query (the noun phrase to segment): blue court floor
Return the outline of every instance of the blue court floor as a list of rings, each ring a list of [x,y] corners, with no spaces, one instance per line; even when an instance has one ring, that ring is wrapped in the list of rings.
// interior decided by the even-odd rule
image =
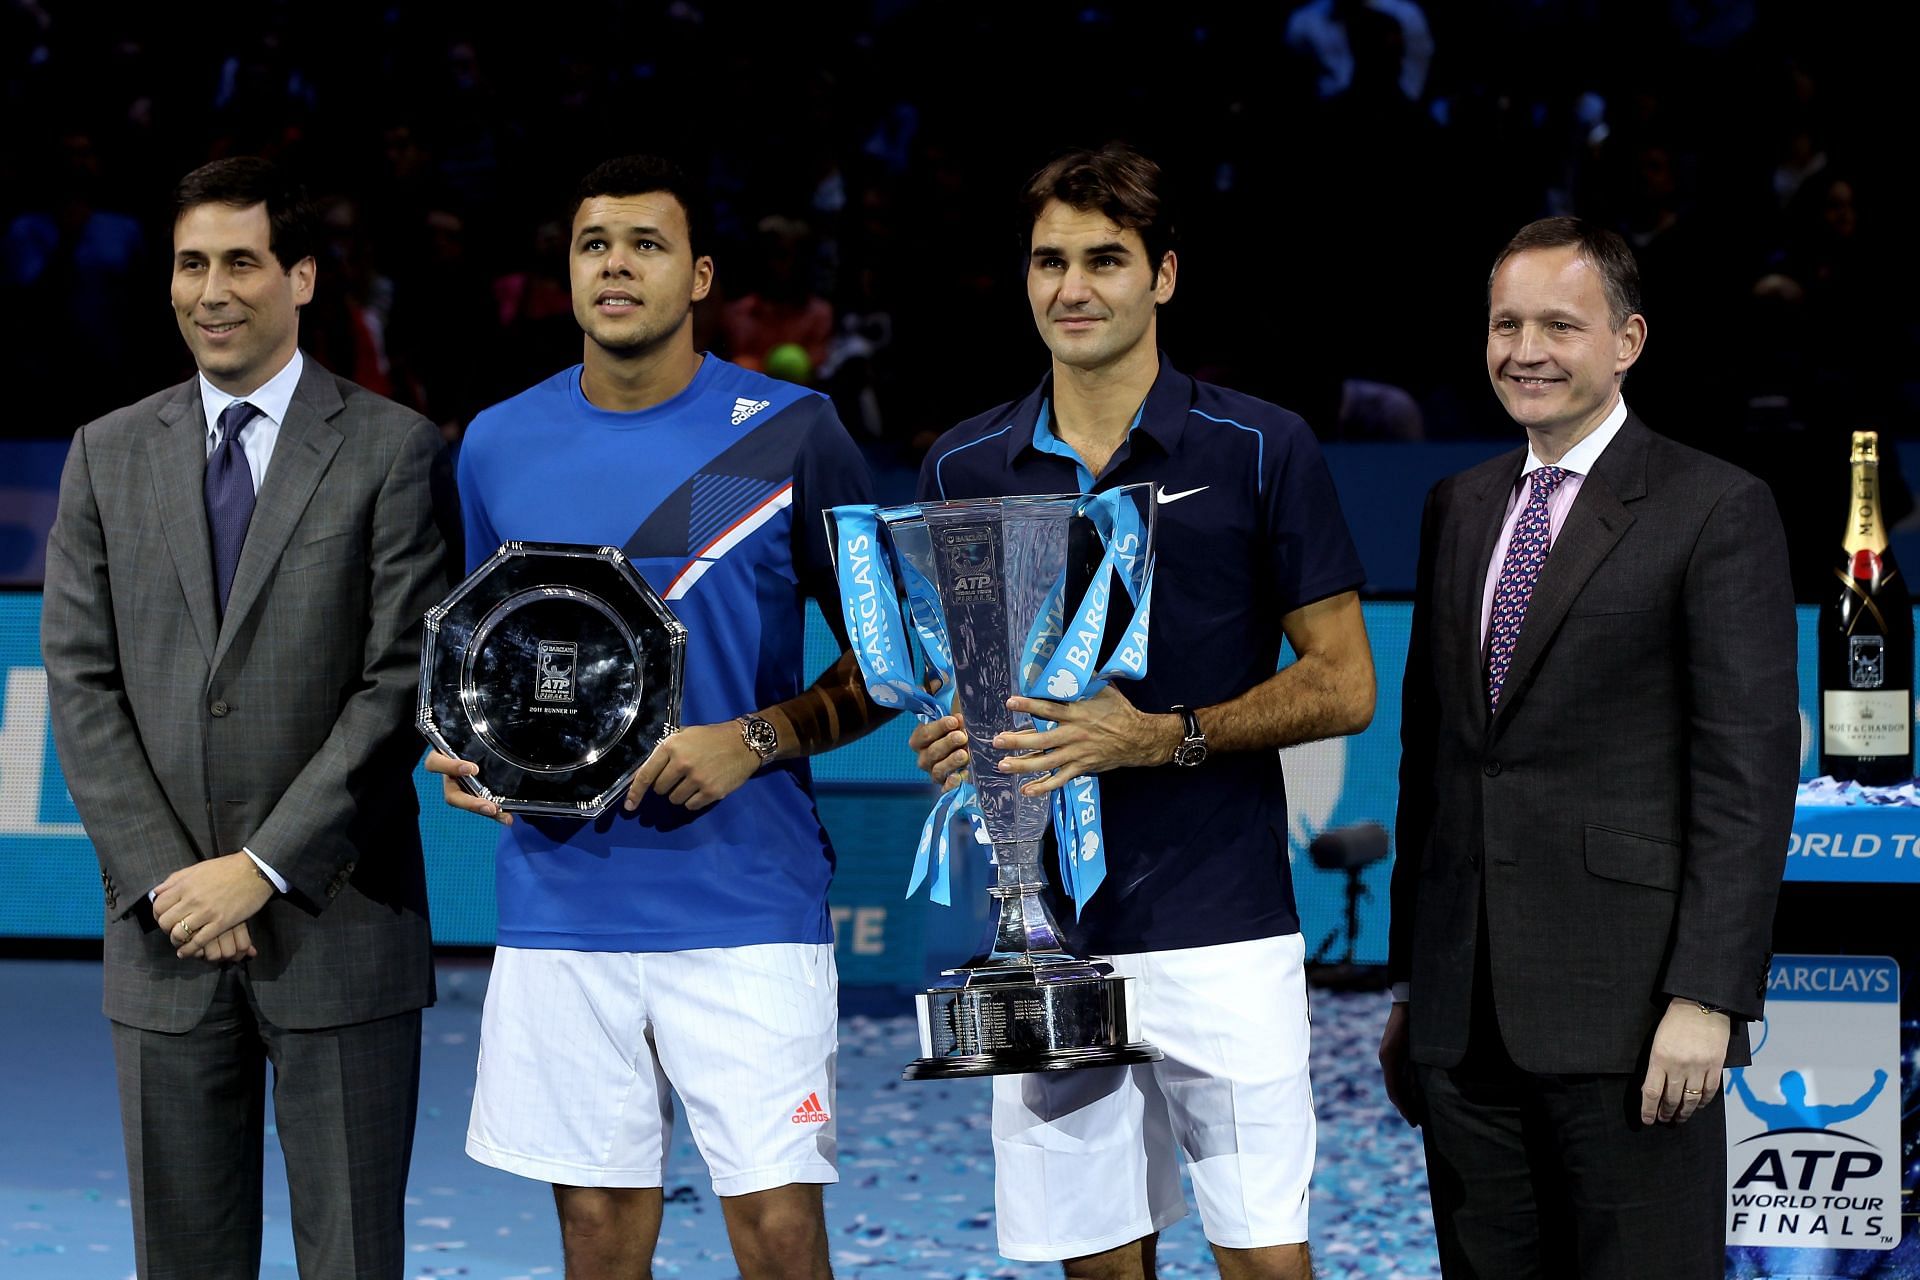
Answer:
[[[127,1192],[108,1030],[99,1010],[100,975],[94,962],[5,960],[0,972],[0,1269],[6,1280],[119,1280],[134,1274]],[[1057,1267],[1005,1262],[994,1252],[987,1083],[905,1083],[897,1077],[918,1046],[904,1002],[849,998],[847,1007],[876,1006],[881,1015],[843,1017],[839,1071],[841,1182],[825,1193],[836,1275],[884,1280],[1022,1280],[1059,1275]],[[1388,1107],[1373,1060],[1385,996],[1315,993],[1313,1064],[1320,1128],[1311,1224],[1318,1274],[1325,1279],[1437,1277],[1419,1141]],[[487,971],[484,961],[443,962],[439,1004],[426,1015],[422,1095],[408,1205],[411,1276],[504,1280],[561,1275],[559,1243],[547,1187],[472,1163],[462,1149]],[[655,1276],[685,1280],[726,1280],[737,1276],[704,1168],[683,1126],[677,1130]],[[269,1150],[263,1276],[295,1276],[284,1173],[277,1152]],[[1162,1277],[1215,1275],[1197,1219],[1191,1216],[1162,1236]]]

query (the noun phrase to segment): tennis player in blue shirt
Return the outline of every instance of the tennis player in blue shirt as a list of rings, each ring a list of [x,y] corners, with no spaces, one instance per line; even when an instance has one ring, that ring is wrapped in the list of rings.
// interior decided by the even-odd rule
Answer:
[[[1177,1160],[1185,1154],[1205,1228],[1225,1280],[1308,1277],[1308,1186],[1315,1150],[1302,941],[1290,875],[1280,747],[1362,730],[1374,710],[1374,673],[1356,590],[1365,578],[1317,442],[1298,415],[1181,374],[1158,352],[1156,313],[1174,297],[1178,263],[1158,166],[1126,146],[1066,154],[1038,172],[1023,195],[1029,226],[1026,290],[1052,368],[1033,393],[954,427],[930,450],[919,479],[922,500],[1085,491],[1149,482],[1157,486],[1157,556],[1147,678],[1070,705],[1016,697],[1010,704],[1058,727],[1001,736],[994,745],[1029,753],[1005,761],[1034,794],[1054,791],[1079,775],[1102,774],[1108,874],[1071,929],[1072,943],[1133,978],[1139,1033],[1166,1053],[1159,1063],[995,1078],[993,1116],[999,1249],[1012,1259],[1062,1262],[1073,1280],[1138,1280],[1153,1274],[1156,1234],[1185,1213]],[[911,740],[921,765],[941,785],[955,785],[967,759],[961,722],[951,716],[918,728]],[[1284,639],[1296,659],[1276,671]]]
[[[721,1204],[738,1267],[745,1280],[825,1280],[830,1274],[820,1185],[835,1181],[837,989],[827,897],[834,856],[815,809],[805,757],[861,735],[883,717],[867,700],[851,654],[803,688],[803,602],[814,596],[837,628],[840,612],[821,510],[872,499],[866,466],[825,397],[701,353],[692,342],[691,309],[714,280],[697,197],[679,170],[653,157],[623,157],[594,169],[578,188],[569,255],[574,313],[585,334],[583,362],[476,416],[463,443],[458,474],[470,569],[508,539],[618,546],[688,628],[682,721],[639,770],[625,802],[593,821],[507,815],[456,785],[473,764],[430,753],[450,804],[503,822],[496,860],[500,918],[466,1150],[480,1162],[554,1184],[569,1278],[648,1276],[661,1219],[664,1166],[677,1091]]]

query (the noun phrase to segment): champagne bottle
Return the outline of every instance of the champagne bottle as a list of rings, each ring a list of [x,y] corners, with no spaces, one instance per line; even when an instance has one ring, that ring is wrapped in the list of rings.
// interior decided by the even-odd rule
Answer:
[[[1870,786],[1899,785],[1913,780],[1913,731],[1914,622],[1911,596],[1890,548],[1880,504],[1877,432],[1853,433],[1848,514],[1834,588],[1820,608],[1818,674],[1822,717],[1821,770],[1829,776]]]

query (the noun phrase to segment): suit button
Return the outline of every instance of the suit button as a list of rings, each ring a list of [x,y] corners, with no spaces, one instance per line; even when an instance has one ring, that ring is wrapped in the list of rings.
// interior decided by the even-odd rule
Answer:
[[[1497,760],[1493,760],[1486,763],[1484,770],[1485,775],[1489,777],[1496,777],[1500,775],[1502,771],[1502,764]]]
[[[210,711],[213,716],[217,718],[226,716],[230,710],[229,704],[223,700],[217,700],[211,704]]]

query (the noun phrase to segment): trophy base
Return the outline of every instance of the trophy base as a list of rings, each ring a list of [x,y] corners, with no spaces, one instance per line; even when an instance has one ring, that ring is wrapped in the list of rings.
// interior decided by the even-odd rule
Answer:
[[[954,971],[961,983],[922,992],[916,998],[922,1056],[908,1065],[902,1078],[912,1080],[1027,1073],[1156,1061],[1164,1055],[1153,1045],[1133,1038],[1130,979],[1112,976],[1107,965],[1079,961],[1056,965],[1013,965]]]
[[[1123,1065],[1161,1060],[1162,1051],[1143,1041],[1116,1047],[1061,1049],[1029,1055],[985,1054],[945,1058],[920,1058],[909,1063],[901,1075],[904,1080],[922,1080],[1032,1073],[1090,1067]]]

